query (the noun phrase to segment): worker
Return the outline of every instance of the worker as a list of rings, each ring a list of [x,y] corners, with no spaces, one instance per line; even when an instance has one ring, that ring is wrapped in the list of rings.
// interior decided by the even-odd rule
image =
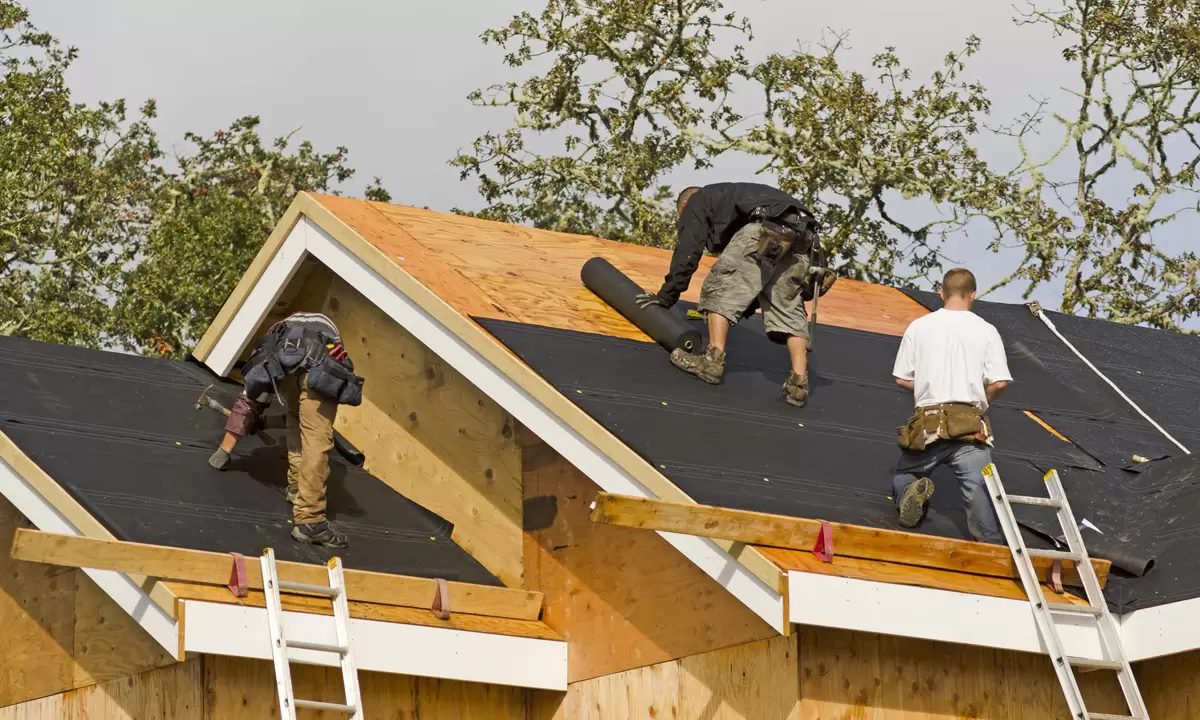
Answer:
[[[930,475],[939,465],[948,465],[955,473],[967,512],[968,530],[976,540],[992,543],[1006,542],[983,478],[983,470],[991,463],[992,431],[986,412],[990,403],[1012,382],[1002,340],[996,328],[971,311],[977,292],[976,278],[968,269],[954,268],[945,274],[940,294],[945,307],[911,322],[904,335],[892,370],[897,385],[914,394],[916,410],[905,426],[896,431],[902,454],[893,471],[893,494],[902,527],[914,527],[921,521],[934,488]]]
[[[809,332],[805,301],[812,299],[816,283],[823,296],[837,277],[811,261],[818,248],[816,219],[797,199],[772,186],[750,183],[722,183],[684,189],[677,198],[678,237],[668,274],[658,292],[639,295],[637,301],[641,308],[656,305],[670,309],[687,288],[705,250],[720,255],[702,286],[697,310],[706,316],[709,343],[700,354],[675,348],[669,359],[675,366],[711,384],[721,383],[726,361],[726,341],[730,326],[762,307],[766,333],[773,342],[787,345],[792,371],[783,386],[784,399],[790,404],[802,408],[808,396],[807,356]]]
[[[301,542],[333,548],[347,547],[348,539],[326,520],[326,500],[329,465],[328,453],[333,447],[333,428],[338,404],[357,405],[361,403],[363,379],[354,375],[354,365],[343,347],[339,332],[329,317],[314,313],[296,313],[272,326],[255,346],[243,370],[245,388],[232,409],[226,425],[226,439],[209,460],[210,465],[221,471],[228,466],[233,443],[227,441],[258,432],[263,426],[262,416],[276,394],[285,408],[288,463],[286,499],[293,505],[293,538]]]

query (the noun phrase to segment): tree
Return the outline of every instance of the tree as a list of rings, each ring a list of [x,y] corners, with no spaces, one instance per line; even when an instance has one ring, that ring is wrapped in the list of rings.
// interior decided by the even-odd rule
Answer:
[[[308,141],[291,148],[291,133],[264,147],[258,132],[259,118],[251,116],[236,120],[228,130],[218,130],[209,138],[190,133],[184,137],[196,147],[192,153],[177,156],[178,172],[163,173],[150,207],[152,215],[140,261],[126,272],[109,323],[110,335],[127,347],[148,354],[177,357],[186,353],[220,308],[298,192],[307,191],[325,192],[354,173],[346,164],[347,150],[341,146],[331,153],[318,153]],[[387,195],[376,179],[371,191],[377,198]]]
[[[1062,311],[1180,330],[1180,323],[1200,314],[1200,257],[1191,238],[1187,250],[1169,252],[1164,236],[1171,225],[1199,210],[1197,180],[1200,146],[1195,129],[1200,117],[1200,6],[1188,0],[1066,0],[1056,11],[1030,7],[1020,23],[1048,26],[1070,41],[1063,57],[1079,69],[1079,85],[1069,91],[1074,110],[1052,113],[1046,100],[1008,132],[1017,138],[1023,161],[1018,171],[1031,189],[1059,201],[1066,222],[1064,230],[1026,245],[1022,265],[1001,283],[1027,281],[1026,295],[1057,277],[1064,281]],[[1050,117],[1062,127],[1063,141],[1057,151],[1044,158],[1031,158],[1024,139]]]
[[[110,300],[119,292],[122,270],[136,258],[140,239],[149,221],[148,201],[154,186],[154,164],[160,153],[147,120],[154,116],[154,103],[146,103],[137,119],[129,123],[124,102],[102,103],[92,109],[73,102],[63,77],[77,54],[31,24],[26,11],[16,3],[0,0],[0,211],[0,334],[17,334],[48,341],[100,347],[106,340],[103,330]]]
[[[794,194],[813,210],[823,226],[822,241],[840,275],[878,283],[910,286],[922,281],[936,284],[940,279],[945,241],[978,219],[991,226],[993,247],[1006,237],[1028,238],[1053,230],[1059,218],[1047,210],[1037,194],[1024,192],[1010,179],[993,171],[978,155],[971,141],[980,131],[979,118],[991,108],[983,86],[962,80],[966,60],[979,49],[979,38],[970,37],[961,51],[949,54],[927,84],[915,86],[892,47],[875,56],[871,65],[879,74],[878,83],[842,68],[838,58],[845,36],[821,47],[821,53],[773,54],[749,72],[763,94],[765,111],[754,125],[743,131],[744,119],[734,116],[704,143],[711,152],[740,151],[763,157],[762,169],[778,176],[780,187]],[[915,222],[904,215],[926,218]]]
[[[720,0],[550,0],[539,16],[522,12],[505,27],[485,32],[482,40],[509,49],[504,62],[512,68],[548,65],[521,83],[508,83],[474,92],[469,99],[478,106],[510,108],[515,114],[515,126],[505,132],[485,134],[451,161],[464,179],[475,177],[487,206],[479,215],[488,218],[665,247],[673,243],[673,212],[663,204],[672,193],[663,176],[687,161],[703,167],[706,161],[689,129],[724,118],[733,82],[747,67],[739,46],[723,56],[714,49],[720,33],[725,43],[750,38],[749,24],[730,13],[722,13]]]

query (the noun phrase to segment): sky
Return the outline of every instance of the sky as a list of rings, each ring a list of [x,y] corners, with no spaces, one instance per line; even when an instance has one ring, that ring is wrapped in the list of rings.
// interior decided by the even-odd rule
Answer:
[[[260,115],[265,136],[274,137],[299,128],[296,138],[311,140],[320,151],[347,145],[356,176],[342,187],[347,194],[357,195],[377,175],[398,203],[441,209],[481,207],[474,183],[461,181],[447,161],[484,131],[505,129],[509,117],[504,109],[473,108],[466,98],[469,91],[513,77],[501,64],[502,50],[479,42],[483,30],[502,25],[516,12],[541,9],[539,0],[444,0],[437,3],[293,0],[222,0],[162,2],[158,0],[30,0],[33,21],[82,53],[68,78],[77,99],[88,102],[126,98],[134,108],[147,98],[156,99],[159,113],[155,125],[164,148],[181,147],[185,130],[207,134],[246,114]],[[982,50],[971,62],[967,76],[985,85],[994,104],[990,122],[1001,126],[1034,106],[1031,97],[1062,96],[1060,88],[1071,85],[1073,69],[1060,58],[1062,42],[1042,29],[1015,26],[1016,8],[1004,2],[948,0],[843,0],[833,3],[804,0],[727,0],[726,6],[754,22],[756,56],[816,42],[827,30],[850,32],[843,66],[869,73],[871,56],[891,45],[919,79],[926,77],[972,33],[982,38]],[[995,256],[978,249],[982,241],[963,238],[948,250],[952,258],[973,268],[984,287],[1011,269],[1011,256]],[[751,178],[753,163],[734,160],[705,171],[678,171],[671,181],[687,185]],[[986,158],[1007,167],[1018,159],[1011,140],[988,136],[978,143]],[[1058,307],[1055,288],[1037,293],[1045,305]],[[991,299],[1019,301],[1017,288],[996,293]],[[1043,146],[1055,145],[1056,138],[1046,137]]]

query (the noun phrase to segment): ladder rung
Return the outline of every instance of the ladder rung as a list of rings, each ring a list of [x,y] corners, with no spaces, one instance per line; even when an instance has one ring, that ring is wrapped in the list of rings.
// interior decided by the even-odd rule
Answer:
[[[1087,720],[1145,720],[1139,716],[1107,714],[1103,713],[1087,713]]]
[[[349,652],[349,648],[344,646],[326,644],[300,641],[285,640],[287,647],[293,649],[319,651],[344,655]]]
[[[1061,508],[1061,502],[1053,499],[1028,496],[1014,495],[1007,496],[1010,503],[1015,504],[1057,508]]]
[[[350,705],[298,699],[294,699],[295,708],[303,708],[326,711],[336,712],[340,712],[351,715],[357,713],[357,707]]]
[[[1089,615],[1099,617],[1103,613],[1102,609],[1094,607],[1090,605],[1082,605],[1059,603],[1047,603],[1046,606],[1049,611],[1059,613]]]
[[[1057,560],[1072,561],[1078,563],[1082,563],[1082,556],[1074,553],[1055,550],[1031,549],[1027,549],[1028,556],[1045,558],[1053,560]]]
[[[1069,656],[1065,658],[1068,664],[1074,667],[1089,669],[1123,670],[1124,666],[1121,662],[1110,660],[1093,659]]]
[[[339,589],[326,586],[307,584],[279,580],[278,585],[279,589],[284,590],[300,592],[334,598],[338,596],[340,592]]]

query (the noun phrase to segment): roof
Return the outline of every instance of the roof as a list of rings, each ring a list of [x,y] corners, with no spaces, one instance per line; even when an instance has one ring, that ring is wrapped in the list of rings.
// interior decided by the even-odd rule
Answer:
[[[202,391],[228,408],[241,390],[194,362],[176,362],[0,336],[0,493],[42,532],[20,530],[11,552],[20,559],[81,568],[177,660],[189,652],[270,658],[264,596],[256,590],[239,599],[223,586],[233,570],[232,552],[255,558],[267,547],[274,547],[282,576],[317,583],[327,576],[326,564],[335,553],[290,540],[291,510],[284,498],[288,462],[281,432],[272,447],[256,437],[242,440],[227,471],[214,471],[205,461],[223,436],[224,416],[197,403]],[[346,569],[356,653],[363,669],[541,688],[566,689],[566,647],[558,636],[539,621],[541,594],[506,588],[451,538],[452,525],[339,457],[332,457],[328,517],[351,535],[351,547],[337,551]],[[285,596],[288,622],[307,626],[315,637],[331,636],[334,627],[327,608]],[[441,620],[430,611],[437,579],[449,581],[450,616]],[[250,588],[262,588],[257,562],[249,561]],[[463,665],[464,655],[478,660]]]
[[[590,257],[603,256],[645,288],[656,286],[670,259],[667,251],[364,201],[301,194],[196,350],[196,356],[218,373],[227,373],[307,253],[329,266],[608,492],[809,517],[878,529],[884,539],[896,526],[888,473],[895,458],[894,428],[908,416],[912,402],[891,383],[891,360],[905,326],[928,310],[900,290],[843,280],[823,299],[812,362],[812,394],[808,408],[793,410],[778,398],[787,364],[782,350],[763,339],[758,319],[739,324],[732,334],[725,385],[709,388],[672,369],[661,349],[581,285],[578,270]],[[999,440],[996,459],[1010,493],[1041,494],[1041,468],[1071,468],[1103,475],[1116,465],[1103,431],[1134,432],[1146,451],[1157,452],[1153,431],[1103,415],[1092,392],[1061,391],[1062,380],[1030,358],[1026,340],[1013,338],[1009,348],[1019,382],[992,412]],[[787,586],[812,573],[848,579],[847,594],[877,593],[879,583],[897,583],[1012,598],[1013,581],[931,570],[919,554],[902,563],[810,563],[799,555],[668,533],[662,536],[777,628],[779,612],[801,623],[815,603],[786,603]],[[940,490],[920,531],[955,540],[967,537],[953,478],[935,475]],[[1116,597],[1118,611],[1145,607],[1180,596],[1155,592]],[[1012,610],[1028,627],[1019,632],[1039,649],[1027,607]],[[693,301],[710,260],[705,261],[684,300]],[[835,622],[860,622],[860,613],[842,613]],[[1107,403],[1110,413],[1125,413],[1117,404]],[[1039,416],[1052,413],[1061,427]]]

